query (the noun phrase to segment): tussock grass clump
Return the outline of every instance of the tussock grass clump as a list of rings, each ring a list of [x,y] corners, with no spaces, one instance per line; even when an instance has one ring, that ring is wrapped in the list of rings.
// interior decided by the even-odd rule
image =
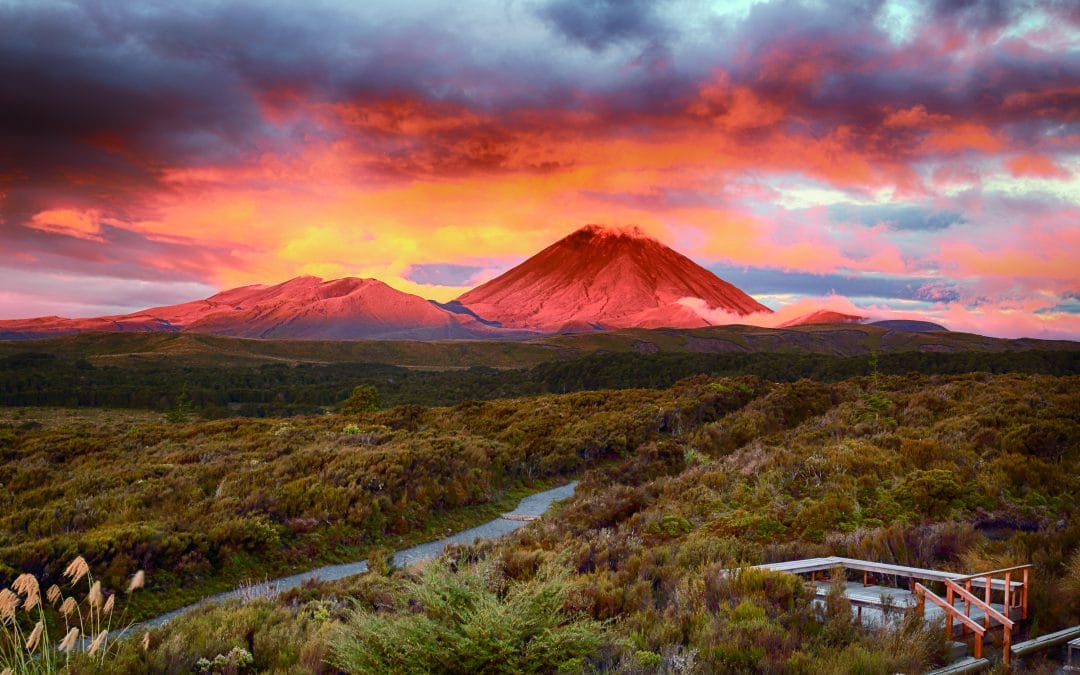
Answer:
[[[69,664],[75,652],[85,651],[86,658],[100,667],[104,666],[111,652],[110,636],[122,622],[122,613],[116,612],[116,595],[103,590],[100,581],[93,578],[88,564],[82,556],[77,556],[63,571],[69,590],[66,594],[60,586],[55,584],[48,588],[43,599],[38,579],[32,574],[24,573],[18,576],[9,588],[0,589],[0,673],[7,675],[56,672]],[[132,577],[127,590],[129,594],[145,584],[144,572],[140,570]],[[84,593],[82,599],[77,598],[80,592]],[[62,636],[57,643],[55,636]]]

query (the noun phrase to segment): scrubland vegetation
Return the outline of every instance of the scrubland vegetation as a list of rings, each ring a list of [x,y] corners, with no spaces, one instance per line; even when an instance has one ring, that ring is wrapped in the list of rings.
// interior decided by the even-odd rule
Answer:
[[[871,631],[857,625],[839,594],[818,607],[798,578],[737,567],[762,562],[830,554],[973,572],[1026,562],[1034,563],[1030,632],[1037,635],[1080,621],[1080,377],[1012,374],[866,375],[834,382],[695,377],[663,390],[632,389],[465,403],[446,408],[404,406],[347,415],[164,423],[159,418],[113,416],[99,426],[71,422],[62,415],[9,417],[0,428],[0,579],[9,583],[23,571],[51,584],[76,552],[83,554],[109,587],[119,587],[139,568],[148,572],[144,599],[131,597],[136,613],[178,604],[187,590],[319,559],[364,555],[371,546],[392,547],[392,538],[431,534],[431,521],[491,505],[514,490],[581,476],[577,494],[548,517],[499,542],[453,548],[441,562],[399,571],[375,564],[375,572],[334,583],[310,584],[281,596],[200,609],[119,648],[107,663],[109,672],[471,672],[916,672],[945,658],[940,633],[911,620],[897,630]],[[76,658],[74,672],[98,672],[102,665]]]
[[[313,559],[358,559],[371,546],[439,527],[442,534],[453,524],[437,517],[485,505],[507,505],[504,498],[576,473],[596,462],[622,457],[685,414],[683,409],[703,407],[701,386],[662,391],[595,392],[521,400],[464,403],[451,408],[400,407],[354,415],[329,415],[281,420],[239,418],[208,422],[172,423],[142,419],[69,423],[62,414],[39,421],[9,421],[0,428],[0,505],[0,577],[26,569],[52,581],[60,561],[82,553],[108,584],[115,585],[141,567],[156,581],[133,610],[137,616],[179,604],[221,584],[310,564]],[[733,396],[727,405],[737,406],[742,398]]]

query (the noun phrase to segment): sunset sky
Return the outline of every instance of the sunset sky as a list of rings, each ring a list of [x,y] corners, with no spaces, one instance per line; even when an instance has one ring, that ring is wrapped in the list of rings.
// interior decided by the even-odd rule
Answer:
[[[301,274],[374,277],[427,298],[447,301],[587,223],[638,226],[774,308],[820,303],[876,316],[922,316],[956,329],[1003,336],[1080,337],[1080,1],[942,0],[937,2],[556,0],[269,2],[0,2],[0,318],[101,315],[196,299],[239,284],[275,283]]]

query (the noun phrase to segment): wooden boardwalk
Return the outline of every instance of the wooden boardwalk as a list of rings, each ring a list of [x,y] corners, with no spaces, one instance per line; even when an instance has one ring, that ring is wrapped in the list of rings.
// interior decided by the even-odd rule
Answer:
[[[887,615],[894,611],[898,616],[918,606],[918,597],[907,589],[873,584],[865,586],[860,582],[844,581],[844,595],[854,607],[860,620],[865,624],[885,625],[892,617]],[[939,623],[944,621],[946,610],[932,604],[925,607],[924,613],[927,623]],[[832,587],[832,582],[819,580],[810,584],[818,598],[824,599]],[[985,612],[976,606],[970,609],[970,619],[980,623],[985,623]],[[962,613],[965,609],[963,600],[958,599],[953,602],[956,610]],[[954,628],[954,637],[962,637],[961,624],[957,622]],[[1003,612],[1003,605],[999,603],[992,603],[991,607],[999,612]],[[1018,618],[1018,611],[1013,607],[1013,616]]]
[[[968,575],[953,572],[832,556],[818,558],[763,564],[755,568],[800,575],[809,575],[809,582],[817,597],[824,598],[832,587],[834,574],[838,571],[843,575],[835,580],[843,585],[843,594],[851,603],[861,622],[884,624],[890,621],[892,612],[902,615],[912,609],[921,613],[927,622],[944,624],[947,639],[966,639],[970,634],[974,649],[974,660],[981,660],[985,635],[990,630],[1002,629],[1002,660],[1007,668],[1012,658],[1012,634],[1018,622],[1027,619],[1031,564]],[[861,573],[861,583],[849,579],[850,572]]]

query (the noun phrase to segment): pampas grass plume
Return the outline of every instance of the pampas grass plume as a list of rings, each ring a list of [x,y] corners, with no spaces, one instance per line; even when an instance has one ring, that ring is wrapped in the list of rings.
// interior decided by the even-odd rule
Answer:
[[[40,588],[36,577],[31,574],[23,573],[17,577],[12,586],[13,590],[26,596],[23,605],[24,609],[28,612],[40,603]]]
[[[39,644],[44,629],[44,625],[42,621],[38,621],[26,641],[25,647],[28,652],[33,652]]]
[[[14,619],[15,612],[20,602],[17,594],[6,588],[0,590],[0,620],[5,622]]]
[[[108,633],[108,630],[102,630],[100,634],[93,640],[88,650],[88,654],[93,655],[103,646]]]
[[[68,653],[74,648],[79,636],[79,629],[76,627],[72,627],[60,643],[58,649],[62,652]]]
[[[87,600],[92,608],[101,608],[103,601],[103,596],[100,581],[94,581],[92,584],[87,596]]]
[[[63,575],[69,578],[72,585],[75,584],[89,573],[89,567],[83,556],[77,556],[64,570]]]

